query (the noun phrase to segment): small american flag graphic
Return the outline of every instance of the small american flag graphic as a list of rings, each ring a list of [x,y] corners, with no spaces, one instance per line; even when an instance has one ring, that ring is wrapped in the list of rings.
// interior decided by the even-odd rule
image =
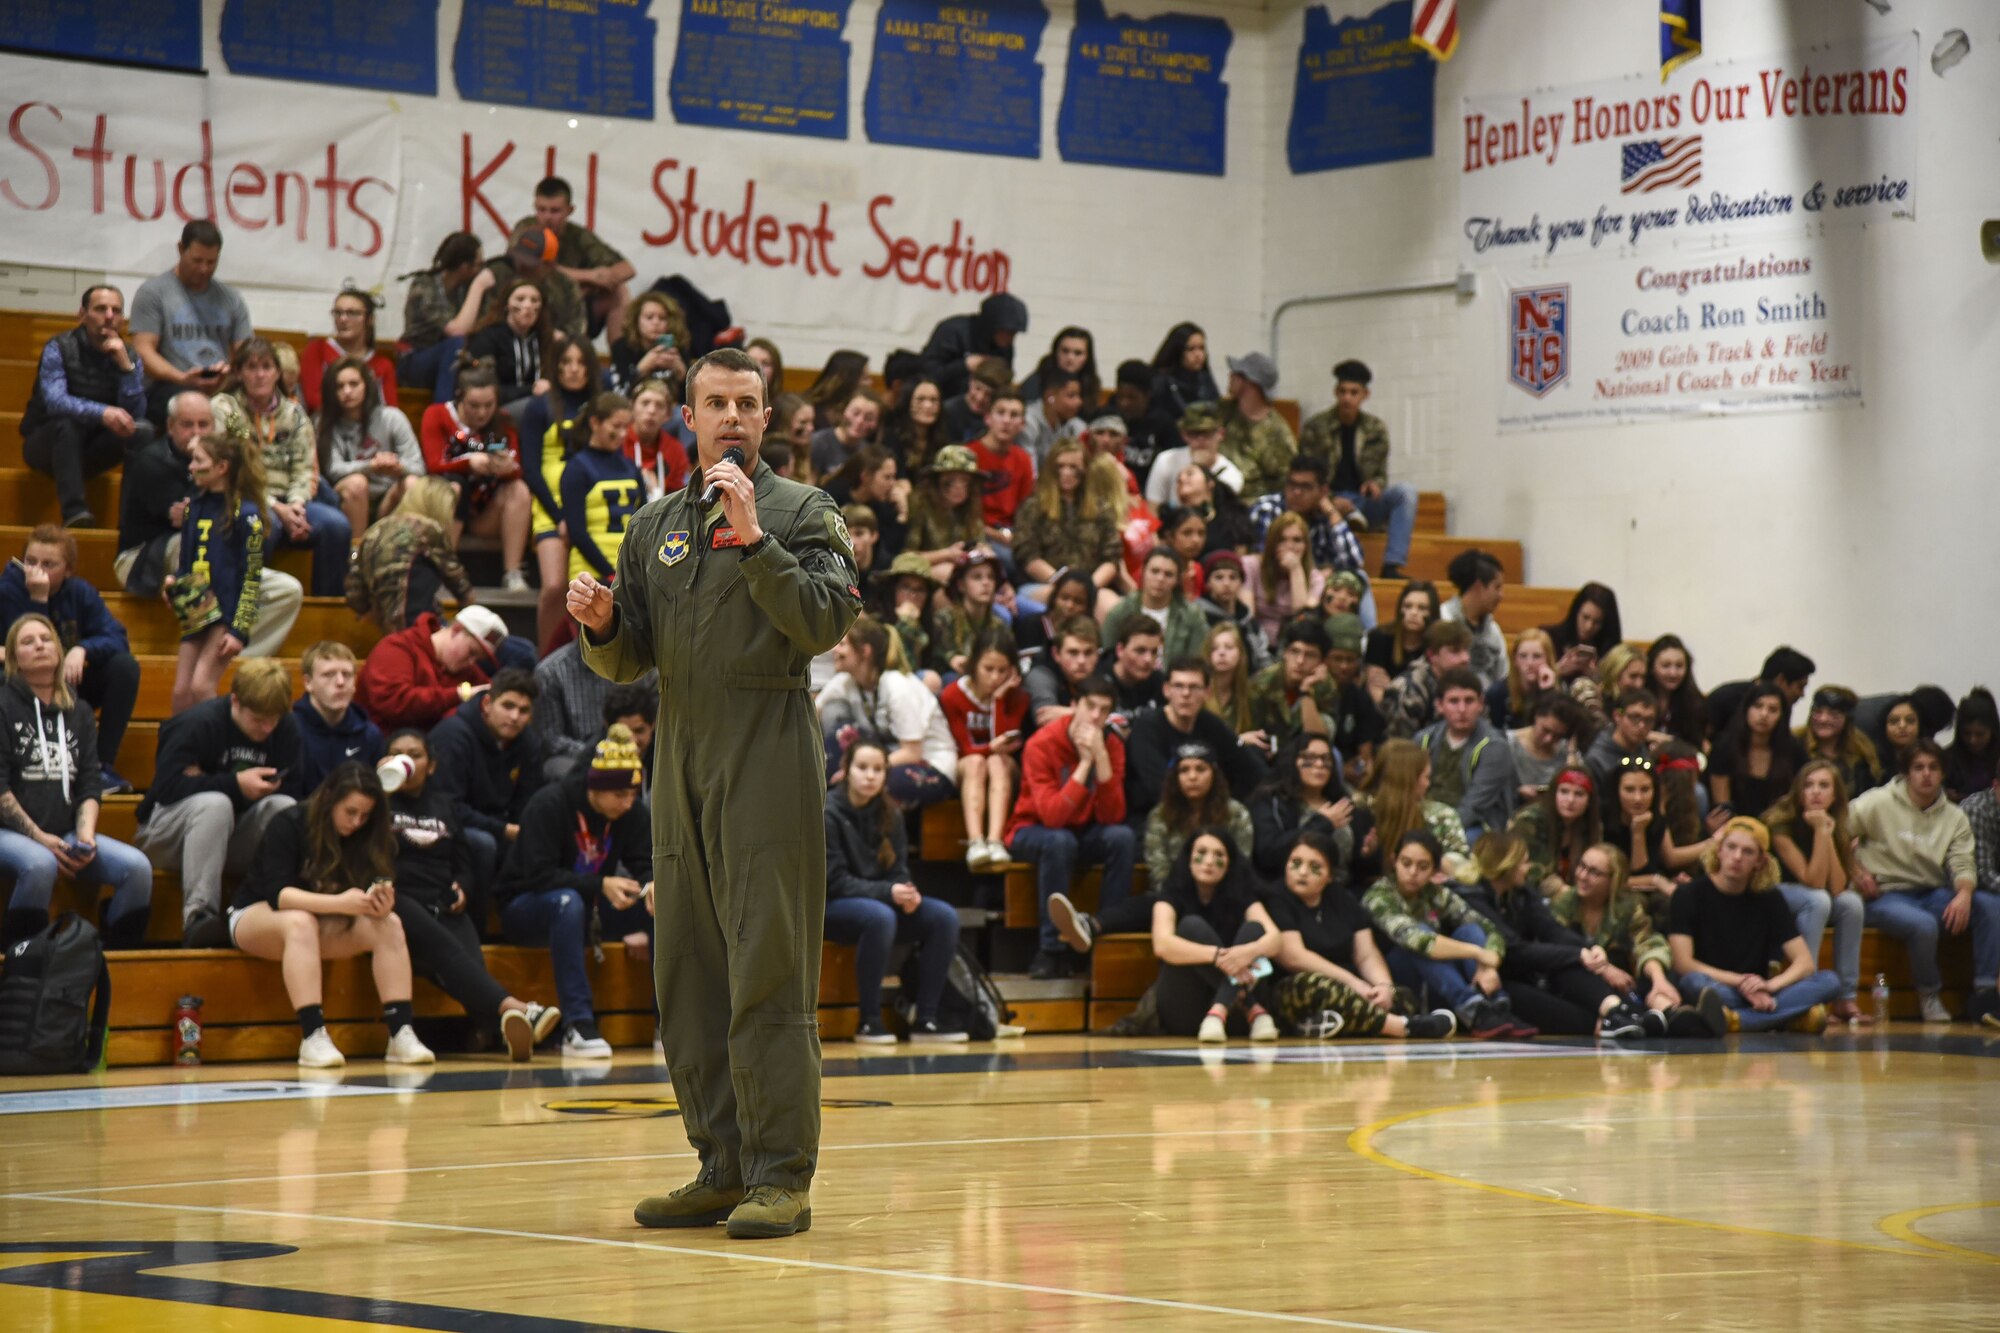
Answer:
[[[1700,135],[1687,135],[1668,139],[1631,141],[1622,146],[1621,193],[1643,193],[1663,188],[1695,185],[1701,180],[1702,140]]]

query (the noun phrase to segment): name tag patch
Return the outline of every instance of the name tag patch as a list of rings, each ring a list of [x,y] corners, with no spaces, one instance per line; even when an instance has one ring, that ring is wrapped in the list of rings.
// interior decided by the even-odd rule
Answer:
[[[732,526],[724,525],[717,528],[712,535],[711,548],[717,550],[728,548],[740,547],[744,544],[740,536]]]

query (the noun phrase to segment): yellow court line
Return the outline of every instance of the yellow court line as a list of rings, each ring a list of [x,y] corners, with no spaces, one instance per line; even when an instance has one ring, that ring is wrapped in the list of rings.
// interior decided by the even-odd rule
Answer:
[[[1599,1096],[1629,1096],[1653,1091],[1650,1087],[1585,1093],[1550,1094],[1467,1103],[1416,1110],[1387,1117],[1358,1128],[1348,1136],[1347,1147],[1363,1159],[1420,1178],[1505,1197],[1613,1217],[1715,1231],[1732,1234],[1906,1257],[1975,1257],[1982,1262],[1996,1262],[1994,1257],[1936,1242],[1915,1240],[1923,1248],[1911,1249],[1729,1224],[1555,1197],[1440,1172],[1391,1157],[1374,1146],[1373,1140],[1379,1133],[1419,1119],[1461,1111],[1488,1110],[1496,1107],[1562,1101],[1576,1101]]]
[[[1896,1239],[1947,1255],[1985,1264],[2000,1264],[2000,1255],[1940,1241],[1921,1234],[1915,1224],[1928,1217],[1956,1212],[2000,1208],[2000,1199],[1933,1206],[1906,1210],[1881,1219],[1877,1224],[1878,1229]]]

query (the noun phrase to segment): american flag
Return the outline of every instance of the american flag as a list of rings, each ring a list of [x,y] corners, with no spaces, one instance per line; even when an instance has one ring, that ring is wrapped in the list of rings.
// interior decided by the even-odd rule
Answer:
[[[1456,0],[1416,0],[1412,13],[1411,41],[1417,46],[1430,52],[1440,61],[1449,59],[1454,52],[1458,41],[1458,28],[1456,16]]]
[[[1689,135],[1669,139],[1632,141],[1622,146],[1621,193],[1649,192],[1661,188],[1693,185],[1701,181],[1701,135]]]

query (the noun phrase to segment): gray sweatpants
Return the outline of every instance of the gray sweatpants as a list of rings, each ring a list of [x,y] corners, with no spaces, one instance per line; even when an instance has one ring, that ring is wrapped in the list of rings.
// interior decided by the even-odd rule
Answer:
[[[249,658],[278,655],[302,607],[304,589],[299,580],[284,572],[266,567],[261,574],[258,618],[246,646],[239,656]],[[114,560],[114,572],[123,586],[143,547],[134,547],[118,552]],[[166,560],[169,573],[178,565],[178,535],[168,542]]]
[[[178,865],[182,885],[184,926],[197,911],[222,912],[221,883],[224,872],[239,876],[249,869],[257,846],[271,819],[296,803],[292,796],[274,794],[263,798],[238,817],[230,797],[218,792],[201,792],[170,804],[157,807],[137,832],[137,843],[159,867]]]

